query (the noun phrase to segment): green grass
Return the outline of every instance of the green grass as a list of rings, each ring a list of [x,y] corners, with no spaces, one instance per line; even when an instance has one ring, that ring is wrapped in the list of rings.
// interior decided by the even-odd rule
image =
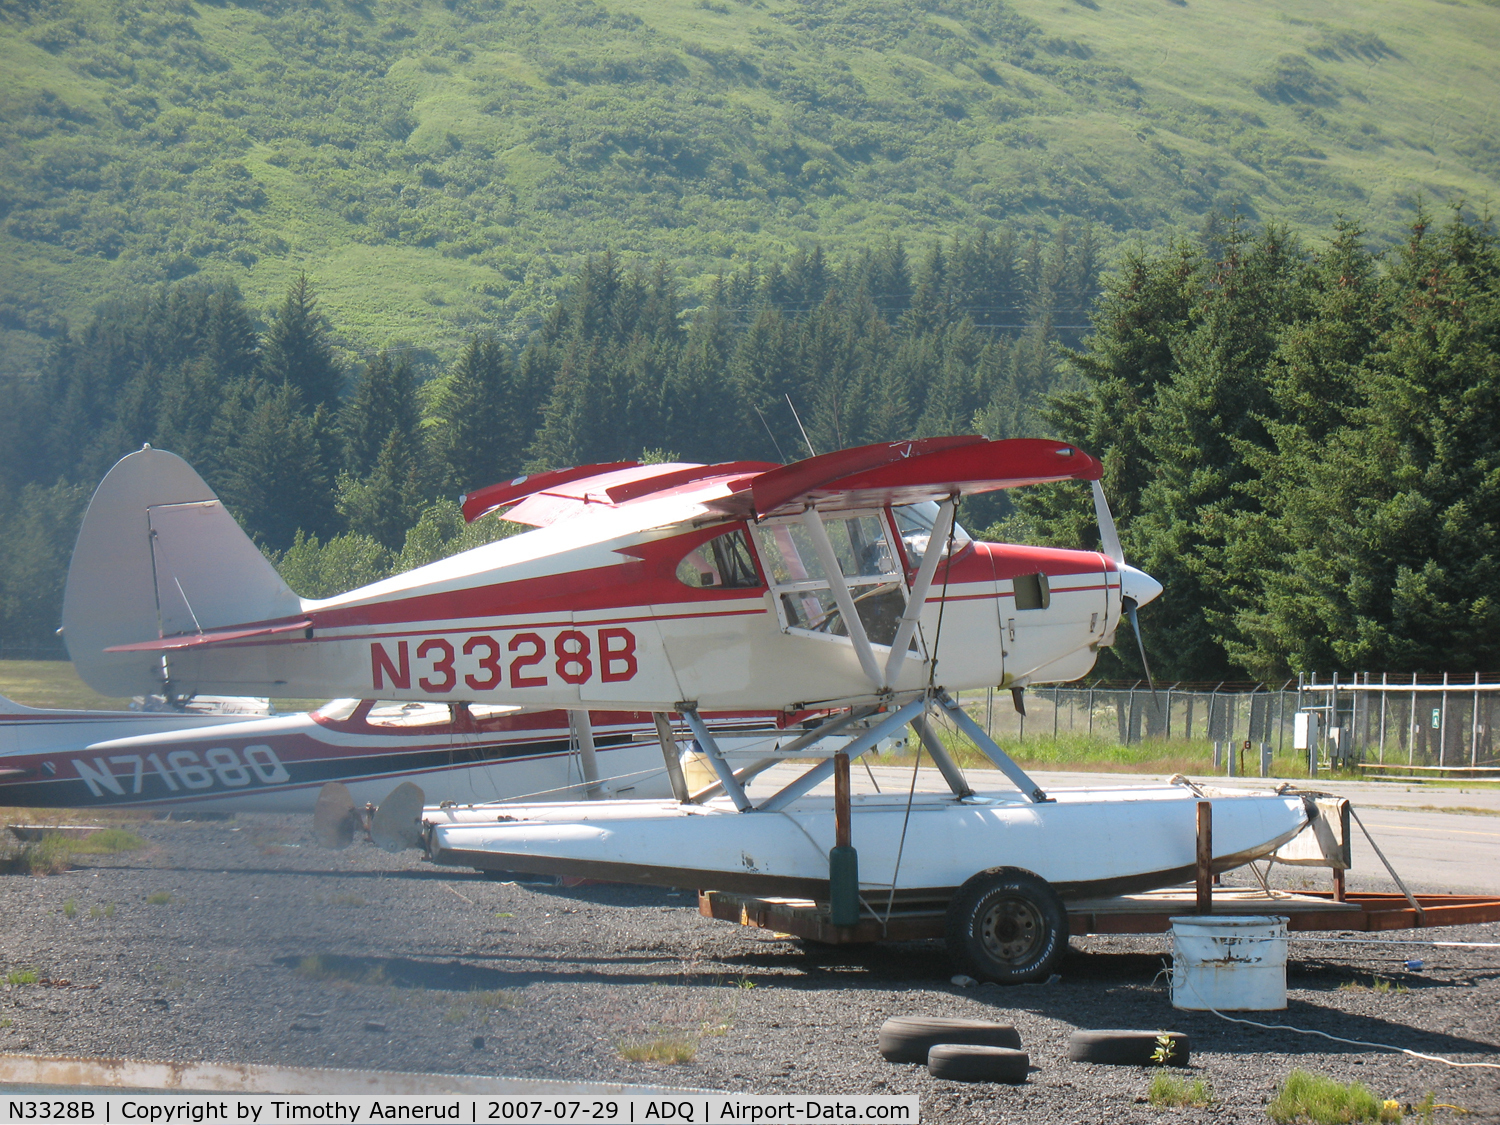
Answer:
[[[617,1048],[620,1056],[628,1061],[659,1063],[673,1065],[689,1063],[696,1057],[698,1042],[696,1037],[682,1033],[671,1033],[660,1036],[622,1041]]]
[[[0,857],[0,874],[7,874],[31,876],[46,876],[59,874],[69,869],[74,854],[71,845],[77,842],[58,835],[46,835],[40,841],[28,842]]]
[[[0,695],[27,706],[43,708],[90,710],[124,710],[129,708],[131,699],[106,697],[94,691],[80,679],[70,661],[0,660]],[[275,700],[275,709],[282,714],[314,709],[326,700],[287,697]],[[90,812],[91,817],[122,815],[139,820],[142,814],[117,813],[112,810]]]
[[[148,841],[137,835],[122,828],[110,827],[82,838],[68,841],[68,849],[75,854],[101,855],[140,850],[150,847]]]
[[[1305,1122],[1311,1125],[1342,1125],[1359,1122],[1396,1122],[1401,1120],[1402,1112],[1397,1101],[1380,1099],[1361,1083],[1341,1083],[1327,1077],[1298,1069],[1290,1073],[1267,1108],[1267,1115],[1280,1125]]]
[[[1004,220],[1045,227],[1058,215],[1090,216],[1129,240],[1197,226],[1205,209],[1241,201],[1248,212],[1324,231],[1343,210],[1391,237],[1412,195],[1493,200],[1500,169],[1489,109],[1500,100],[1500,21],[1489,4],[1383,5],[1334,0],[1290,13],[1248,0],[1205,3],[951,0],[938,11],[889,0],[630,0],[605,6],[394,4],[263,9],[201,5],[121,19],[84,0],[63,0],[49,9],[10,8],[0,31],[0,141],[14,156],[0,187],[16,204],[0,234],[0,306],[9,306],[0,369],[20,370],[40,357],[39,317],[60,314],[81,322],[97,298],[193,271],[234,278],[258,305],[279,298],[292,274],[306,268],[351,347],[405,343],[448,354],[471,324],[501,322],[523,332],[583,254],[606,247],[668,261],[699,286],[736,261],[779,254],[816,238],[837,251],[900,236],[914,242]],[[279,63],[293,73],[271,85]]]
[[[128,708],[130,700],[103,696],[89,688],[77,675],[69,661],[0,660],[0,694],[20,704],[43,708],[102,710],[122,710]]]
[[[1372,976],[1368,984],[1357,980],[1345,982],[1338,986],[1338,991],[1359,992],[1369,992],[1377,995],[1400,994],[1408,992],[1409,988],[1404,984],[1384,977]]]
[[[1023,768],[1039,770],[1165,774],[1183,773],[1196,777],[1224,775],[1224,767],[1214,770],[1212,745],[1201,740],[1147,739],[1125,746],[1105,737],[1085,733],[1029,734],[1023,739],[1007,737],[997,732],[996,740]],[[935,724],[941,740],[963,768],[994,768],[988,758],[966,738]],[[1301,778],[1307,775],[1305,759],[1292,755],[1276,755],[1272,761],[1272,777]],[[883,764],[911,763],[910,751],[904,754],[885,755],[878,759]],[[1253,767],[1247,754],[1246,766],[1252,776],[1258,776],[1258,754]],[[974,716],[983,725],[983,712]]]
[[[145,898],[147,903],[153,905],[165,905],[171,903],[174,897],[170,892],[153,892]]]
[[[17,968],[9,971],[4,978],[4,982],[11,985],[22,985],[36,983],[40,978],[37,970],[30,968]]]
[[[1153,1078],[1147,1093],[1150,1104],[1159,1108],[1208,1108],[1214,1101],[1212,1087],[1202,1079],[1190,1080],[1159,1072]]]

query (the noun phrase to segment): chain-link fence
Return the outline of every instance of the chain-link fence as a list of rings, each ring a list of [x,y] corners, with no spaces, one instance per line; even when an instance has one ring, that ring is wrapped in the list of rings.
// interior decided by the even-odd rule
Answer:
[[[1086,686],[1030,687],[1024,692],[1025,715],[1018,713],[1008,691],[985,692],[983,721],[996,741],[1022,741],[1040,736],[1086,735],[1129,745],[1147,739],[1178,739],[1192,741],[1270,743],[1277,754],[1290,749],[1299,697],[1294,683],[1291,690],[1269,690],[1263,685],[1158,685],[1155,691],[1143,682],[1138,684],[1102,683]],[[964,702],[972,707],[974,696],[966,692]]]
[[[1445,676],[1377,676],[1363,673],[1346,679],[1306,677],[1273,685],[1243,683],[1158,685],[1154,692],[1145,682],[1029,687],[1024,694],[1025,715],[1018,713],[1007,690],[963,694],[963,703],[998,742],[1025,742],[1028,738],[1086,735],[1127,745],[1151,739],[1268,747],[1276,756],[1317,752],[1322,762],[1352,765],[1359,762],[1430,767],[1497,767],[1493,728],[1500,711],[1500,682]],[[1302,720],[1303,734],[1299,739],[1297,714],[1314,717]]]

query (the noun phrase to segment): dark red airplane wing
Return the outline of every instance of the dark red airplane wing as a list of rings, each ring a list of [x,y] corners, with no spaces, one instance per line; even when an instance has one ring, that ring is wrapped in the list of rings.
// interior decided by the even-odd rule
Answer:
[[[844,508],[913,503],[1066,479],[1095,480],[1102,476],[1102,463],[1065,442],[1041,439],[1012,439],[991,442],[979,437],[952,437],[860,447],[789,465],[757,478],[751,488],[757,514],[762,517],[778,512],[795,511],[810,503],[820,508]]]

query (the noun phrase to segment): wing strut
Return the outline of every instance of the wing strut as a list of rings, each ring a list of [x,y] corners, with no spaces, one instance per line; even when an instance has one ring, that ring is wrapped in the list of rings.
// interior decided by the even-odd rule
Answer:
[[[865,673],[878,690],[885,686],[876,657],[821,517],[815,507],[810,506],[802,513],[801,522],[811,538],[822,567],[828,578],[830,590],[844,620],[848,635]]]
[[[700,747],[723,786],[724,790],[740,812],[750,811],[753,806],[743,787],[698,713],[696,703],[680,702],[675,706],[692,731]]]
[[[665,766],[675,799],[680,803],[688,803],[689,793],[682,769],[679,750],[667,715],[660,713],[652,713],[664,760]]]
[[[885,686],[892,684],[898,675],[902,662],[906,659],[911,639],[935,577],[937,567],[945,552],[937,546],[946,543],[955,513],[955,501],[951,498],[942,503],[928,540],[928,547],[923,556],[885,666]]]
[[[1035,803],[1044,803],[1049,800],[1043,789],[1026,774],[961,707],[945,690],[937,693],[937,700],[959,727],[1028,798]]]
[[[880,722],[842,749],[851,761],[871,749],[882,739],[894,733],[926,711],[928,700],[925,693],[895,711],[886,714]],[[758,810],[771,812],[779,811],[798,799],[832,776],[835,766],[833,757],[829,757],[787,785],[773,796],[762,802]]]
[[[568,720],[579,754],[581,771],[586,793],[590,799],[600,799],[607,795],[600,778],[590,713],[586,711],[568,711]]]

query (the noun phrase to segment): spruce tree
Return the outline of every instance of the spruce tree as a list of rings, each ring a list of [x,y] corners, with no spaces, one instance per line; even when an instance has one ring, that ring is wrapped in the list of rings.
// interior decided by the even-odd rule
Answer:
[[[360,479],[347,472],[339,476],[337,507],[352,534],[371,538],[390,550],[400,550],[408,530],[415,523],[424,506],[425,498],[422,485],[419,456],[412,439],[397,428],[392,428],[384,442],[368,475]]]
[[[525,440],[529,439],[526,404],[517,401],[511,364],[504,348],[491,336],[472,337],[444,384],[437,404],[435,423],[430,432],[429,447],[443,490],[456,495],[520,473]]]
[[[305,274],[300,274],[290,287],[282,304],[275,312],[264,339],[261,358],[262,377],[270,383],[296,388],[302,402],[309,411],[319,405],[336,408],[341,391],[343,378],[334,358],[328,338],[329,329]]]
[[[259,362],[259,341],[252,321],[237,287],[231,281],[215,291],[209,305],[209,315],[205,336],[205,357],[212,372],[222,380],[249,378]]]
[[[276,551],[290,548],[298,531],[325,536],[334,525],[332,485],[316,423],[322,416],[305,414],[299,392],[293,385],[260,386],[245,412],[236,421],[236,439],[218,490],[221,497],[251,536]]]
[[[368,362],[358,378],[353,392],[339,412],[339,427],[344,439],[346,469],[357,477],[363,476],[373,469],[383,447],[392,432],[399,432],[408,447],[414,446],[419,418],[415,395],[414,376],[409,360],[403,355],[394,360],[383,350]]]

